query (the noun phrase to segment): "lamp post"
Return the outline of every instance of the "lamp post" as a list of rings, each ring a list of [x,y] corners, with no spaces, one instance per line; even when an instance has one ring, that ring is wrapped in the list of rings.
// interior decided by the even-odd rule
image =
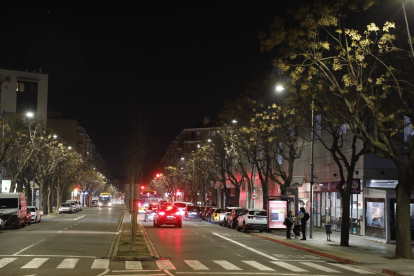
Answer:
[[[35,175],[33,176],[32,191],[32,206],[35,206],[34,198],[35,190]],[[32,112],[28,112],[27,114],[26,112],[26,116],[29,118],[33,118],[33,116],[34,116]],[[29,136],[30,134],[30,123],[29,125]]]
[[[310,223],[309,238],[313,238],[313,194],[314,174],[314,95],[312,95],[312,102],[311,123],[311,153],[310,182],[310,208],[309,206],[310,212]]]
[[[414,57],[414,52],[411,39],[409,28],[408,22],[405,9],[405,5],[404,0],[401,0],[404,16],[406,24],[407,33],[408,37],[408,41],[411,49],[412,57],[413,59]]]
[[[3,148],[4,140],[3,142],[4,138],[4,117],[5,109],[3,109],[2,116],[2,138],[1,145],[2,143],[1,149],[3,154],[4,146]],[[2,193],[2,189],[3,189],[2,185],[3,169],[3,162],[1,162],[0,167],[0,193]],[[1,112],[1,108],[0,106],[0,110]]]

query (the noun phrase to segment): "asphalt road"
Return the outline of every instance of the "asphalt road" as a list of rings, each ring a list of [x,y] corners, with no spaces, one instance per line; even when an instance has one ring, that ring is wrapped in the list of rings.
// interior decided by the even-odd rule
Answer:
[[[98,275],[104,272],[105,263],[109,261],[105,259],[115,235],[120,217],[123,212],[123,205],[108,208],[83,208],[83,211],[73,214],[63,214],[48,220],[47,216],[42,217],[42,222],[18,229],[10,228],[0,230],[0,276],[14,275],[56,275],[60,276],[81,274],[85,275]]]
[[[189,221],[183,223],[183,228],[179,229],[172,226],[164,226],[160,228],[154,228],[151,222],[143,223],[150,237],[160,256],[166,259],[158,262],[158,267],[168,275],[337,275],[383,275],[363,268],[344,264],[325,258],[261,239],[245,233],[204,222]]]
[[[181,229],[170,226],[155,229],[152,222],[142,222],[161,258],[155,262],[123,261],[112,261],[106,258],[109,249],[115,236],[119,220],[123,212],[123,206],[115,206],[111,208],[88,208],[76,214],[66,214],[49,220],[45,217],[41,223],[18,229],[10,228],[0,231],[0,276],[59,276],[80,275],[84,276],[175,275],[317,275],[381,275],[366,269],[355,266],[341,264],[331,260],[268,241],[240,232],[204,222],[194,221],[184,221]]]

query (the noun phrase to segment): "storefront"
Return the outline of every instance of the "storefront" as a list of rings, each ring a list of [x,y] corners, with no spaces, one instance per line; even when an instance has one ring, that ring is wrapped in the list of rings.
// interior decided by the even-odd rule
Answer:
[[[340,231],[342,224],[342,212],[343,208],[342,199],[339,192],[336,187],[340,182],[322,182],[322,183],[314,185],[314,216],[313,214],[314,227],[325,227],[325,224],[332,224],[332,231]],[[361,183],[360,179],[354,179],[352,184],[351,197],[349,208],[350,213],[349,228],[349,233],[359,235],[363,235],[364,231],[364,218],[363,193],[361,190]],[[345,182],[344,189],[347,187]]]

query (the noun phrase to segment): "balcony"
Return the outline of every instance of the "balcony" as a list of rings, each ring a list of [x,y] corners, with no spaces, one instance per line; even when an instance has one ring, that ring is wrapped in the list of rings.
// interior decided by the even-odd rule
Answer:
[[[201,141],[202,141],[202,137],[200,136],[185,136],[184,138],[183,136],[183,141],[186,142]]]

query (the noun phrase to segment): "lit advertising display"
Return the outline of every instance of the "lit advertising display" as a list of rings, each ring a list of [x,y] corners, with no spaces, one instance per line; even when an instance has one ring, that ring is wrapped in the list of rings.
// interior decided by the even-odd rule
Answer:
[[[283,224],[286,214],[287,216],[287,201],[282,201],[272,200],[270,201],[269,202],[269,206],[268,219],[269,229],[282,229],[287,227]]]

